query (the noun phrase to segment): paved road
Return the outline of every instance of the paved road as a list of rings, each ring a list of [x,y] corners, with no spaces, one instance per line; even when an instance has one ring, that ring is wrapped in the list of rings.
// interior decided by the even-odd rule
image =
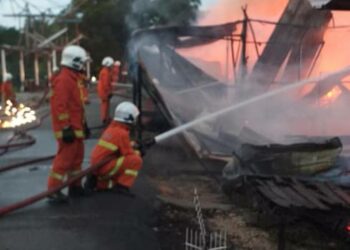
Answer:
[[[156,219],[156,215],[153,208],[154,195],[152,189],[147,181],[146,177],[141,174],[134,188],[136,198],[132,198],[110,193],[101,193],[88,197],[72,200],[69,205],[52,207],[44,200],[24,209],[0,218],[0,250],[81,250],[107,249],[116,250],[160,249],[158,241],[152,227]],[[0,207],[22,199],[45,190],[47,176],[50,166],[50,162],[45,162],[6,173],[0,174]],[[9,153],[0,158],[0,166],[10,162],[44,156],[55,153],[56,145],[51,133],[49,119],[39,129],[29,132],[37,139],[37,143],[33,146],[24,150]],[[98,112],[98,101],[94,96],[87,112],[90,126],[99,125]],[[96,138],[85,143],[86,155],[84,161],[85,168],[88,164],[89,153],[96,142]],[[9,134],[0,132],[0,145]],[[118,98],[113,98],[114,106],[119,102]],[[99,131],[94,131],[95,138]]]

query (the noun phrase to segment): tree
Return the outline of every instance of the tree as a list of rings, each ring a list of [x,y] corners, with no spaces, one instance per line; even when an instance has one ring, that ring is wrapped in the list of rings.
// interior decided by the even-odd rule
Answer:
[[[201,0],[166,0],[168,1],[160,0],[137,0],[133,2],[133,12],[129,15],[128,19],[131,24],[132,28],[147,28],[152,26],[171,25],[188,25],[196,19],[196,15],[199,7],[201,3]]]
[[[89,51],[94,61],[94,67],[99,66],[103,57],[108,56],[118,59],[123,60],[126,56],[127,43],[131,34],[135,29],[144,28],[161,25],[187,25],[196,19],[196,13],[202,0],[95,0],[86,2],[81,8],[83,16],[80,28],[82,33],[88,37],[82,41],[82,45]],[[79,4],[82,0],[73,0],[73,4]]]
[[[14,28],[8,28],[1,26],[0,27],[0,44],[3,45],[7,44],[8,45],[17,45],[20,36],[20,32]],[[18,88],[19,82],[19,78],[17,77],[18,67],[19,67],[18,62],[18,55],[16,52],[12,51],[8,51],[7,54],[7,59],[6,64],[8,72],[11,72],[14,76],[14,81]],[[0,78],[0,82],[1,80],[3,78]]]

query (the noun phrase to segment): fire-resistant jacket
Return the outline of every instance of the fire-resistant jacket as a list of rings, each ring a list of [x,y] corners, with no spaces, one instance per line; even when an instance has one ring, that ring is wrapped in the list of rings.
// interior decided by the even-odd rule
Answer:
[[[139,153],[132,148],[130,139],[129,134],[129,129],[127,125],[114,121],[113,121],[105,131],[102,135],[96,146],[93,151],[91,157],[91,161],[93,164],[100,161],[113,152],[118,152],[119,156],[120,154],[119,160],[120,160],[119,164],[121,165],[123,160],[125,156],[137,154]]]
[[[12,83],[9,81],[5,81],[1,86],[1,92],[0,90],[1,96],[3,96],[5,100],[5,101],[10,100],[15,106],[16,102],[16,98],[15,94],[13,90]]]
[[[84,104],[90,103],[89,102],[89,95],[87,87],[87,77],[85,73],[81,73],[80,76],[80,81],[82,82],[78,83],[82,86],[82,92]]]
[[[119,65],[115,65],[113,66],[112,75],[112,82],[114,82],[114,83],[119,81],[120,67]]]
[[[83,127],[84,114],[83,91],[83,86],[80,73],[66,67],[62,67],[62,68],[58,75],[54,78],[54,82],[52,83],[50,104],[51,104],[52,123],[55,136],[58,139],[62,138],[62,129],[66,127],[70,126],[74,129],[76,138],[84,138]]]
[[[103,67],[100,72],[99,75],[99,80],[97,88],[98,94],[101,99],[104,100],[108,99],[108,97],[111,93],[112,95],[112,74],[111,70],[107,67]]]

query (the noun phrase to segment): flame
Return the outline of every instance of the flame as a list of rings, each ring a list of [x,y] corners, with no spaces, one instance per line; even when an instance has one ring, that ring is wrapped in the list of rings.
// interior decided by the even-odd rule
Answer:
[[[255,19],[261,19],[271,21],[278,21],[288,3],[289,0],[275,0],[272,5],[270,0],[219,0],[200,15],[198,25],[212,25],[235,21],[243,19],[242,7],[247,6],[247,12],[250,18]],[[350,28],[342,28],[332,29],[333,20],[325,33],[324,39],[325,43],[311,76],[316,76],[337,70],[346,66],[349,64],[350,52],[348,42],[350,39]],[[213,63],[217,63],[219,68],[213,76],[223,80],[233,78],[232,70],[233,66],[230,57],[229,44],[224,41],[220,41],[213,44],[189,49],[182,49],[178,52],[188,58],[201,60],[190,60],[199,67],[210,73],[212,68]],[[267,42],[275,26],[271,25],[265,25],[253,22],[252,24],[258,41],[263,42]],[[332,11],[335,26],[345,26],[350,24],[349,19],[349,12],[345,11]],[[247,43],[248,67],[251,68],[257,60],[254,44]],[[258,45],[260,54],[263,51],[265,44],[262,43]],[[248,33],[248,41],[253,41],[250,30]],[[206,67],[204,61],[208,62]],[[238,29],[237,34],[241,32]],[[236,51],[238,46],[236,43]]]
[[[242,20],[243,16],[242,7],[247,6],[247,11],[249,18],[259,19],[263,19],[271,21],[278,21],[279,18],[288,2],[288,0],[278,0],[271,4],[271,0],[219,0],[219,1],[202,14],[198,21],[198,25],[211,25],[220,24]],[[226,81],[232,80],[234,76],[232,70],[233,69],[230,46],[230,42],[222,40],[211,44],[199,47],[186,49],[182,49],[176,50],[183,56],[192,60],[192,62],[200,68],[204,69],[209,74],[221,80]],[[252,25],[258,41],[266,42],[274,29],[274,25],[263,25],[253,22]],[[257,59],[254,45],[250,43],[247,44],[248,63],[248,67],[252,67]],[[260,53],[264,50],[265,43],[258,44]],[[249,30],[248,35],[248,41],[253,41],[251,32]],[[238,50],[238,42],[235,42],[235,54]],[[242,31],[240,26],[235,33],[238,34]],[[213,65],[219,65],[215,69],[213,73]]]
[[[36,115],[35,111],[21,103],[16,108],[11,101],[7,100],[6,105],[4,109],[3,114],[0,118],[0,128],[13,128],[21,126],[32,122],[36,120]],[[0,111],[2,111],[3,110],[1,106],[0,107]]]
[[[326,94],[319,99],[319,105],[322,106],[327,106],[332,103],[336,101],[339,96],[341,95],[342,91],[339,86],[336,86]]]

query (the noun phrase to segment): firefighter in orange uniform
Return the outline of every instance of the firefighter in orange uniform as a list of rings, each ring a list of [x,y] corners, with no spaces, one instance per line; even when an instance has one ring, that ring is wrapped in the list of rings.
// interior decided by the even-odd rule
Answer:
[[[112,72],[112,81],[113,83],[117,83],[119,80],[120,68],[121,64],[120,61],[115,61]]]
[[[100,112],[102,123],[106,125],[110,122],[109,111],[110,104],[110,100],[112,96],[112,75],[113,59],[110,57],[105,57],[102,62],[102,66],[103,66],[99,74],[99,80],[98,84],[97,89],[98,94],[101,100]]]
[[[88,177],[84,187],[88,190],[91,191],[97,188],[97,190],[107,190],[112,189],[118,192],[127,193],[134,183],[142,164],[142,159],[139,152],[133,149],[133,143],[131,142],[129,137],[130,129],[136,122],[139,112],[138,108],[132,102],[123,102],[117,106],[113,120],[109,126],[104,132],[94,149],[91,156],[91,163],[96,164],[111,153],[115,153],[116,158],[100,168],[94,175]]]
[[[62,53],[61,66],[61,70],[55,78],[52,84],[52,92],[50,102],[51,107],[52,125],[58,144],[58,151],[54,160],[53,165],[48,178],[48,189],[54,188],[60,185],[66,177],[69,178],[74,176],[80,172],[84,154],[84,146],[83,142],[84,136],[83,128],[84,114],[84,105],[82,96],[81,77],[81,73],[88,58],[86,51],[79,46],[72,45],[65,47]],[[84,191],[81,186],[81,181],[77,181],[69,187],[69,196],[74,197],[83,195]],[[50,203],[63,203],[68,201],[68,197],[59,191],[53,194],[48,197]]]
[[[81,83],[83,98],[84,104],[88,105],[89,104],[90,104],[88,89],[88,79],[86,75],[86,72],[82,72],[81,75]]]
[[[12,81],[13,77],[11,73],[6,73],[5,76],[5,81],[1,86],[1,97],[4,98],[4,102],[6,105],[7,101],[11,101],[12,105],[17,106],[16,97],[16,96],[13,90],[13,86]]]

